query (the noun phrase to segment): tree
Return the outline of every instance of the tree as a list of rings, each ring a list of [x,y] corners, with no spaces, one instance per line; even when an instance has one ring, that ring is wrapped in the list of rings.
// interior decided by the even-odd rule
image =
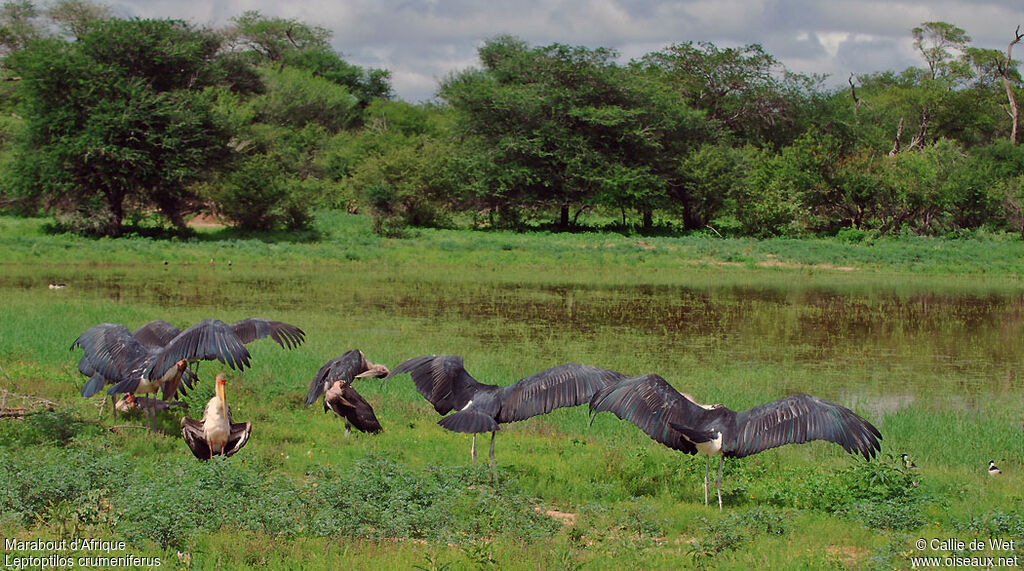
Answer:
[[[65,34],[73,38],[78,38],[86,32],[90,23],[100,20],[111,18],[111,9],[107,6],[91,2],[87,0],[57,0],[46,9],[46,14],[58,27]]]
[[[559,226],[566,229],[573,224],[572,210],[602,203],[645,211],[645,222],[650,223],[650,212],[664,200],[663,182],[657,178],[654,156],[667,120],[648,88],[651,83],[630,81],[627,70],[613,63],[617,53],[603,48],[593,49],[555,44],[532,49],[516,37],[504,36],[490,40],[478,51],[483,68],[458,73],[444,81],[438,94],[457,112],[459,131],[468,137],[479,167],[472,170],[488,180],[480,187],[498,209],[557,209]]]
[[[300,68],[268,69],[264,68],[261,74],[266,91],[252,98],[250,103],[257,112],[255,117],[258,122],[301,128],[310,123],[318,124],[330,133],[335,133],[354,124],[358,111],[358,99],[345,87],[313,75]]]
[[[812,79],[786,72],[783,67],[759,45],[754,44],[738,48],[721,49],[709,42],[685,42],[645,55],[637,64],[658,73],[672,86],[687,104],[706,113],[709,120],[721,124],[739,140],[752,144],[769,144],[780,147],[792,141],[800,133],[797,121],[801,102],[798,92]]]
[[[79,212],[85,217],[86,229],[110,236],[120,236],[128,209],[156,207],[178,226],[183,226],[180,210],[191,183],[201,179],[211,165],[220,163],[227,150],[228,135],[212,119],[210,98],[199,91],[217,76],[212,70],[219,43],[210,33],[196,30],[184,22],[169,20],[102,20],[89,23],[84,34],[74,43],[56,39],[35,42],[8,58],[8,63],[26,79],[18,84],[25,102],[22,110],[26,123],[23,151],[17,167],[15,191],[24,197],[40,199],[67,212]]]
[[[267,18],[257,11],[245,11],[241,16],[231,19],[235,26],[234,40],[243,48],[251,50],[271,62],[280,62],[288,51],[309,49],[320,50],[329,49],[328,41],[331,35],[329,31],[321,27],[311,26],[293,19]]]
[[[374,99],[391,97],[390,72],[379,69],[366,69],[347,63],[331,49],[329,42],[331,35],[330,31],[318,26],[311,26],[293,19],[269,18],[256,11],[247,11],[232,20],[234,26],[226,32],[229,42],[235,45],[235,49],[252,56],[252,60],[258,63],[268,63],[279,71],[287,66],[299,68],[325,80],[347,87],[363,108]]]
[[[31,0],[11,0],[0,5],[0,56],[5,56],[22,49],[32,42],[44,36],[41,25],[38,21],[40,13]]]
[[[972,39],[964,30],[946,22],[926,22],[912,29],[913,42],[914,48],[920,52],[927,63],[931,80],[964,78],[969,75],[965,67],[964,61],[953,54],[950,49],[962,53]]]

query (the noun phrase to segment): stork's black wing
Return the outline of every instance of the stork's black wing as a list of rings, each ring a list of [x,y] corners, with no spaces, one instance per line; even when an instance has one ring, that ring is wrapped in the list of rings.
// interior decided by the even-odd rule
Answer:
[[[155,320],[147,323],[136,329],[132,334],[142,345],[149,347],[164,347],[180,334],[181,330],[177,327],[164,320]]]
[[[204,319],[191,326],[172,339],[156,358],[149,372],[149,378],[158,378],[172,365],[182,359],[189,361],[217,359],[232,368],[243,369],[249,365],[250,354],[232,326],[216,319]]]
[[[79,364],[79,371],[94,378],[88,383],[93,385],[97,375],[110,382],[118,382],[124,380],[149,354],[149,349],[142,345],[125,326],[119,324],[103,323],[87,329],[72,343],[71,348],[81,347],[85,353]]]
[[[561,365],[536,373],[500,390],[499,399],[502,405],[497,417],[499,423],[519,421],[541,414],[545,414],[557,408],[580,405],[588,402],[600,390],[626,378],[622,373],[586,365],[572,363]]]
[[[438,424],[448,430],[455,432],[475,434],[477,433],[494,432],[500,429],[499,425],[495,420],[494,416],[487,411],[478,409],[474,406],[467,409],[456,412],[441,419]]]
[[[346,383],[350,383],[359,374],[366,370],[366,362],[363,353],[357,349],[353,349],[325,363],[318,371],[312,381],[304,403],[307,406],[311,404],[336,381],[340,380]]]
[[[182,417],[181,424],[183,438],[195,457],[201,460],[207,460],[211,457],[209,445],[204,434],[202,421],[186,417]],[[246,443],[251,432],[251,422],[231,423],[230,434],[224,450],[224,456],[231,456],[242,448]],[[220,451],[216,449],[212,455],[220,455]]]
[[[707,411],[681,394],[664,379],[655,373],[641,376],[628,378],[598,391],[590,401],[590,410],[592,417],[603,411],[610,411],[621,419],[630,421],[653,439],[671,448],[691,454],[697,453],[696,447],[682,436],[671,424],[690,426]]]
[[[408,359],[392,370],[389,376],[406,372],[410,374],[419,393],[431,403],[439,414],[445,414],[453,410],[462,410],[478,391],[497,388],[493,385],[488,385],[477,382],[464,368],[462,357],[453,355],[430,355]]]
[[[181,425],[183,438],[195,457],[201,460],[206,460],[210,458],[210,451],[209,446],[203,431],[203,425],[201,421],[186,417],[181,418]]]
[[[240,340],[246,344],[268,336],[284,348],[291,349],[301,345],[304,340],[304,332],[299,328],[291,324],[259,318],[247,318],[231,324],[231,327]]]
[[[236,453],[246,444],[251,433],[252,427],[250,422],[242,423],[231,423],[231,427],[229,437],[225,447],[224,456],[230,456]]]
[[[841,405],[811,395],[795,394],[736,414],[736,432],[733,438],[727,438],[723,445],[723,454],[733,457],[741,457],[790,443],[803,443],[813,440],[826,440],[840,445],[848,452],[862,454],[866,460],[872,458],[880,448],[881,434],[871,423]]]

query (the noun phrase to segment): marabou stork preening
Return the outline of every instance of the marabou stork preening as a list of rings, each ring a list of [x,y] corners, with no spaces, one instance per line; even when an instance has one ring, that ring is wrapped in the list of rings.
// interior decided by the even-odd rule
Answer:
[[[286,323],[258,318],[247,318],[229,325],[217,319],[204,319],[183,331],[164,321],[149,322],[132,334],[124,325],[107,323],[99,324],[88,329],[73,342],[70,348],[81,347],[85,353],[79,364],[80,372],[91,376],[82,391],[83,396],[91,396],[107,383],[113,383],[107,394],[129,393],[138,394],[152,393],[162,389],[162,398],[166,400],[174,396],[181,387],[183,376],[189,385],[188,362],[217,359],[232,368],[241,370],[250,365],[250,354],[244,344],[269,336],[284,348],[292,349],[304,341],[304,332],[297,327]]]
[[[304,403],[309,407],[322,393],[324,397],[324,413],[331,409],[339,416],[346,419],[345,426],[345,434],[350,435],[352,426],[363,432],[379,433],[382,428],[369,403],[355,391],[351,384],[354,379],[371,377],[380,378],[388,377],[389,372],[386,366],[369,362],[360,350],[353,349],[325,363],[313,378]]]
[[[476,462],[475,438],[477,433],[491,432],[490,455],[491,471],[495,472],[494,441],[500,424],[519,421],[563,407],[575,406],[586,403],[598,390],[626,377],[620,373],[582,364],[563,364],[537,373],[504,387],[480,383],[465,370],[462,357],[453,355],[431,355],[408,359],[392,370],[390,376],[401,373],[409,373],[419,393],[430,402],[438,413],[443,415],[453,410],[458,411],[441,419],[437,424],[451,431],[474,434],[471,449],[472,461]]]
[[[215,455],[231,456],[240,450],[246,443],[250,435],[252,427],[250,422],[238,423],[232,422],[231,411],[227,401],[225,389],[227,376],[223,373],[216,375],[215,394],[206,405],[202,420],[185,417],[181,419],[182,434],[186,443],[196,458],[209,461]]]
[[[679,392],[660,376],[650,374],[626,379],[595,394],[590,404],[591,422],[601,411],[610,411],[620,418],[631,422],[655,440],[669,447],[692,455],[699,452],[707,456],[704,486],[706,506],[708,502],[708,480],[711,455],[721,455],[716,485],[720,510],[722,508],[721,487],[722,465],[726,456],[740,458],[786,444],[803,443],[813,440],[824,440],[839,444],[848,452],[862,454],[866,460],[873,458],[880,447],[881,434],[874,426],[845,407],[811,395],[796,394],[737,413],[720,404],[706,405],[698,403],[690,396]]]

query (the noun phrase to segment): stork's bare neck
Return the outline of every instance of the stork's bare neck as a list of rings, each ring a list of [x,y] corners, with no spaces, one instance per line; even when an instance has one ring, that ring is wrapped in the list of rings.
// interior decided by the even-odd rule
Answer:
[[[228,408],[225,390],[226,378],[223,374],[218,374],[216,379],[215,396],[208,402],[204,411],[203,426],[204,433],[211,450],[222,450],[226,444],[230,435],[231,425],[230,413]]]

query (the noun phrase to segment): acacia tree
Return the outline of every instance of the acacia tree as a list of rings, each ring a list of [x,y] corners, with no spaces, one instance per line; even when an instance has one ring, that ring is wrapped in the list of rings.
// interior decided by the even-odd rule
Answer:
[[[158,208],[177,225],[183,225],[179,210],[189,185],[199,179],[227,150],[228,135],[212,119],[209,102],[200,90],[215,80],[213,69],[219,42],[212,34],[194,29],[184,22],[168,20],[100,20],[89,23],[75,43],[53,38],[33,43],[9,57],[7,63],[26,80],[18,83],[24,100],[25,133],[14,179],[14,192],[69,212],[78,211],[87,222],[81,229],[112,236],[120,235],[129,208]]]
[[[332,50],[329,43],[331,32],[322,27],[309,25],[294,19],[266,17],[257,11],[247,11],[232,20],[232,25],[225,32],[228,42],[256,63],[267,63],[279,70],[287,66],[297,67],[326,80],[346,87],[358,100],[362,108],[373,100],[390,98],[392,94],[389,71],[371,68],[365,69],[348,63]]]
[[[661,75],[687,104],[706,113],[708,119],[721,125],[738,139],[751,144],[768,144],[779,147],[792,141],[799,133],[799,109],[802,103],[798,92],[815,80],[787,72],[779,62],[759,45],[754,44],[738,48],[720,48],[709,42],[684,42],[645,55],[636,64]]]
[[[615,52],[603,48],[593,49],[556,44],[533,48],[509,35],[488,41],[478,52],[484,69],[469,70],[452,76],[442,84],[439,94],[456,111],[458,131],[465,136],[480,168],[470,169],[484,180],[475,185],[495,208],[506,211],[521,208],[554,208],[559,212],[558,223],[563,229],[571,226],[575,218],[570,211],[603,203],[626,208],[636,208],[645,213],[645,223],[650,225],[650,212],[664,200],[664,183],[658,176],[655,158],[663,134],[677,117],[664,111],[644,81],[633,81],[627,70],[614,64]]]

